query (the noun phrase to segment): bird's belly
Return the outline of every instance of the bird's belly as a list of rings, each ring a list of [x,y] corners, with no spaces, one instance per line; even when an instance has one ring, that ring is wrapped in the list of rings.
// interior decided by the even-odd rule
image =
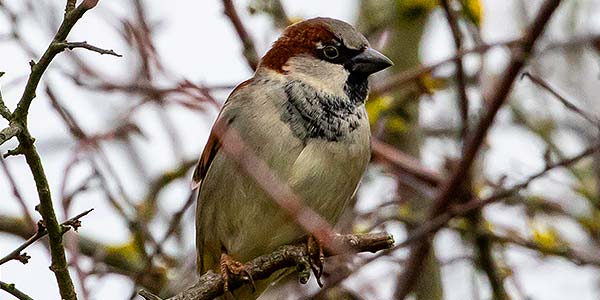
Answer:
[[[291,243],[307,234],[285,210],[278,206],[263,189],[241,171],[231,174],[216,174],[221,170],[236,170],[234,166],[225,166],[234,162],[223,157],[217,157],[213,163],[215,174],[207,179],[217,181],[209,186],[221,188],[209,189],[202,189],[199,199],[209,199],[201,209],[199,217],[206,220],[198,220],[202,225],[198,226],[204,236],[206,246],[212,249],[212,253],[219,251],[219,247],[223,246],[236,259],[246,261],[263,254],[270,252],[281,245]],[[334,143],[322,140],[310,140],[300,153],[282,152],[281,156],[296,156],[294,157],[281,157],[282,161],[294,162],[286,164],[279,164],[275,161],[270,162],[273,172],[280,175],[283,182],[291,187],[304,204],[315,211],[331,224],[335,223],[354,192],[361,178],[369,158],[368,138],[360,143]]]

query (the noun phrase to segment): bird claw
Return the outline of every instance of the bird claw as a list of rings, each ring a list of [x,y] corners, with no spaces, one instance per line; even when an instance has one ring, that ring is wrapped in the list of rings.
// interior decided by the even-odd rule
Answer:
[[[319,287],[323,287],[323,283],[321,281],[321,277],[323,274],[323,270],[324,256],[323,247],[320,242],[313,235],[309,235],[307,241],[308,263],[314,274]]]
[[[234,260],[232,257],[225,253],[222,253],[220,260],[220,269],[224,282],[224,293],[226,296],[231,296],[231,292],[229,290],[229,280],[232,275],[241,276],[243,280],[247,280],[252,284],[253,293],[256,289],[256,287],[252,276],[249,271],[245,268],[243,264],[238,261]]]
[[[308,261],[305,257],[301,257],[303,258],[300,258],[296,266],[296,269],[299,275],[299,280],[301,284],[306,284],[310,278],[311,267],[309,262]]]

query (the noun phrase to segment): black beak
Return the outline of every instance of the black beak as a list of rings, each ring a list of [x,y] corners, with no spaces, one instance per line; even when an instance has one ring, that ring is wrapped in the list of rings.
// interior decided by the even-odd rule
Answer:
[[[377,51],[371,48],[368,48],[361,53],[355,56],[348,62],[347,69],[352,73],[357,73],[361,74],[368,75],[372,74],[387,68],[393,65],[393,62],[389,58]]]

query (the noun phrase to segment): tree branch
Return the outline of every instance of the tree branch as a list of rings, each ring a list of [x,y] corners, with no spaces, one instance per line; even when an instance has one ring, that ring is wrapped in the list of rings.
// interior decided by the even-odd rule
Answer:
[[[290,245],[283,246],[271,253],[255,258],[243,266],[254,280],[265,279],[278,270],[290,267],[301,266],[306,266],[308,253],[305,243]],[[338,235],[333,238],[333,242],[345,245],[345,248],[353,250],[357,252],[375,252],[382,250],[391,248],[394,244],[393,237],[387,233],[379,233]],[[213,299],[223,294],[223,279],[221,275],[212,271],[208,271],[198,279],[197,283],[187,290],[175,296],[167,300],[204,300]],[[232,291],[249,282],[239,277],[230,278],[229,289]],[[144,290],[140,290],[139,294],[148,300],[160,300],[162,299]],[[333,253],[326,252],[327,257]]]
[[[33,300],[31,297],[17,289],[14,284],[10,284],[0,281],[0,289],[5,291],[17,298],[21,300]]]
[[[567,99],[556,91],[550,84],[541,78],[534,75],[529,72],[525,72],[522,74],[522,78],[526,77],[530,79],[531,81],[544,89],[549,92],[558,99],[565,108],[573,112],[592,124],[593,125],[598,128],[600,128],[600,121],[595,117],[588,114],[582,109],[580,108],[571,101]]]
[[[65,49],[64,44],[70,31],[86,12],[97,5],[98,0],[85,0],[78,6],[73,9],[74,1],[67,1],[64,18],[52,41],[40,59],[38,63],[30,62],[31,70],[23,93],[14,112],[10,117],[10,130],[4,131],[6,137],[17,136],[19,142],[18,153],[24,155],[35,181],[40,203],[39,210],[49,237],[50,252],[52,261],[50,269],[54,272],[62,299],[69,300],[76,300],[77,298],[71,277],[69,273],[62,240],[63,230],[57,220],[52,201],[49,185],[37,150],[34,144],[34,140],[27,127],[27,118],[30,106],[36,95],[37,88],[44,73],[56,55]]]

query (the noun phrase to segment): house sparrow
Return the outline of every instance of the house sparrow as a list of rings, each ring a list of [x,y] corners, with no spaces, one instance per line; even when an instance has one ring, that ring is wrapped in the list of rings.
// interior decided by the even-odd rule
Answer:
[[[368,76],[392,65],[392,61],[372,48],[364,36],[347,23],[332,18],[314,18],[297,23],[288,27],[261,60],[253,77],[237,86],[226,101],[219,115],[194,173],[193,182],[199,189],[196,217],[196,239],[199,271],[203,273],[211,269],[220,270],[225,277],[230,272],[239,272],[240,263],[271,252],[280,246],[292,243],[308,235],[269,195],[248,173],[240,170],[238,162],[222,149],[218,130],[235,129],[241,138],[270,169],[281,180],[310,208],[331,224],[335,224],[359,184],[370,158],[370,129],[364,104],[368,93]],[[242,287],[234,292],[236,300],[255,299],[266,286],[274,280],[275,275],[259,283],[258,291],[254,292],[248,287]]]

